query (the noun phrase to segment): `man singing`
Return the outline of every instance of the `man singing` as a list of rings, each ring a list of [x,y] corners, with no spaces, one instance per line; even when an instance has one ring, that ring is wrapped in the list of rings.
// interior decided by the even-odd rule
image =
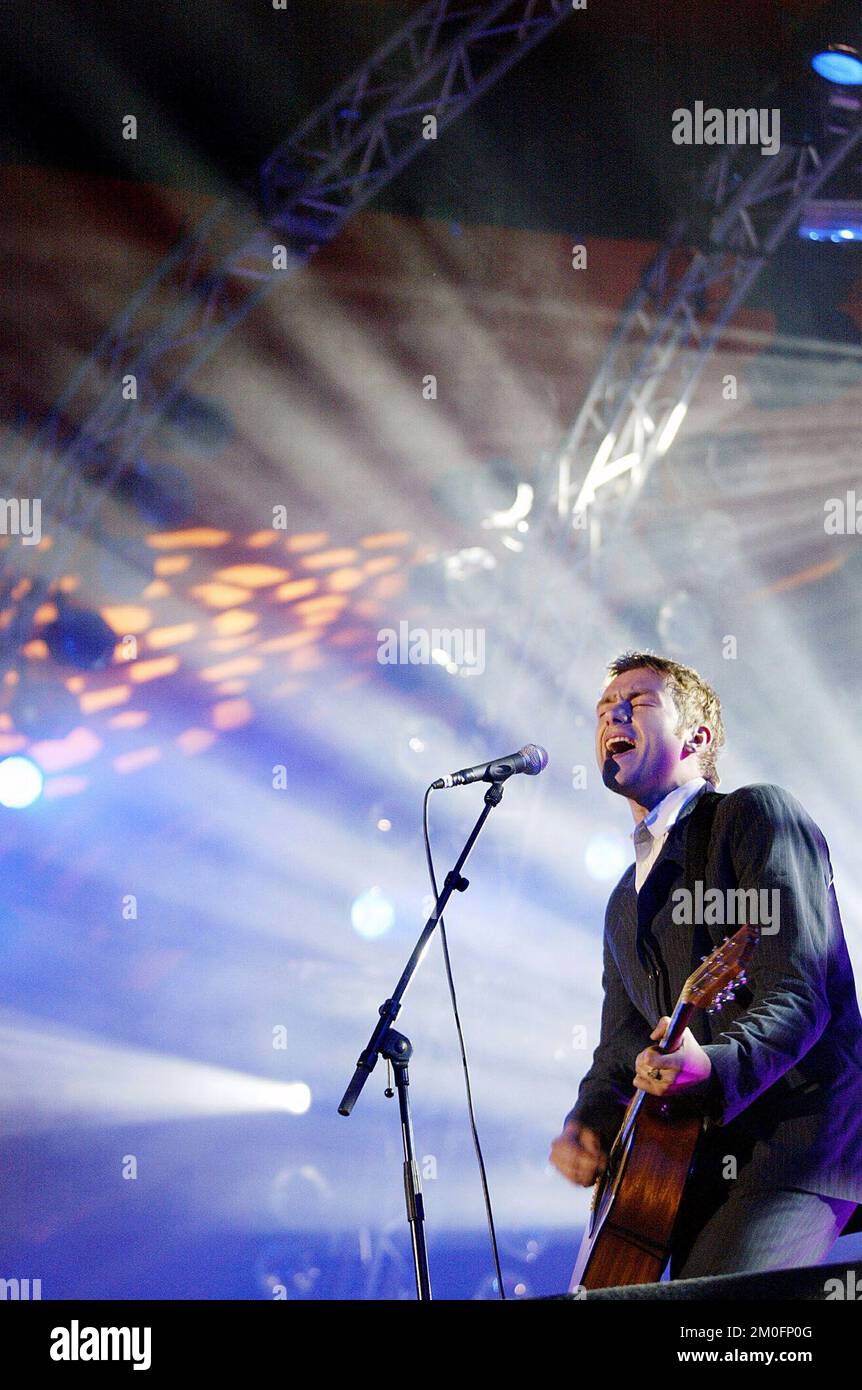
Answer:
[[[634,818],[634,861],[611,894],[606,913],[603,944],[603,1004],[599,1042],[562,1133],[551,1145],[551,1163],[573,1183],[589,1187],[604,1168],[611,1143],[635,1089],[673,1098],[704,1117],[704,1126],[674,1231],[669,1275],[680,1278],[800,1266],[822,1262],[862,1201],[862,1021],[832,880],[828,847],[819,829],[792,795],[772,784],[754,784],[720,796],[715,761],[725,738],[719,697],[695,670],[651,653],[626,653],[611,663],[597,710],[596,752],[605,787],[628,800]],[[748,981],[718,1015],[696,1010],[677,1050],[663,1055],[648,1044],[661,1040],[681,987],[704,955],[742,923],[715,926],[681,919],[679,888],[690,886],[696,873],[703,895],[716,888],[727,902],[737,889],[758,890],[758,901],[776,906],[747,967]]]

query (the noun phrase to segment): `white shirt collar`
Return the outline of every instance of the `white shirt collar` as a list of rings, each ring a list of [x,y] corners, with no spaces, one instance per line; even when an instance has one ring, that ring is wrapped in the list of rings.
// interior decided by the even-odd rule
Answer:
[[[633,840],[641,826],[647,828],[655,841],[661,840],[675,823],[690,800],[707,784],[705,778],[695,778],[669,792],[638,824],[633,831]]]

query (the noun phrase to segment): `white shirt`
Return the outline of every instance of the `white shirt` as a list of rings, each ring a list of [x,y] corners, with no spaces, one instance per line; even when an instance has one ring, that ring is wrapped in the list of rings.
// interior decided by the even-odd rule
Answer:
[[[695,778],[669,792],[636,826],[632,836],[634,842],[636,861],[635,881],[636,891],[640,890],[665,843],[669,830],[679,818],[685,806],[707,784],[705,778]]]

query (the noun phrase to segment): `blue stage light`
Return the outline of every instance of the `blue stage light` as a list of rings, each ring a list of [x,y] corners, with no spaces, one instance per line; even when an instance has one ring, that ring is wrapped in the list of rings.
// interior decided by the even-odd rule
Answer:
[[[16,755],[0,761],[0,804],[11,809],[22,809],[36,801],[41,794],[44,782],[43,774],[34,762],[27,757]]]
[[[811,61],[812,68],[826,80],[836,85],[849,86],[862,84],[862,59],[855,50],[836,46],[832,48],[828,48],[815,54]]]
[[[805,204],[801,212],[798,230],[801,237],[813,241],[839,243],[862,240],[862,199],[814,199]]]
[[[395,911],[393,905],[383,894],[379,887],[375,886],[356,897],[351,907],[351,920],[354,930],[361,936],[367,939],[374,939],[383,935],[391,929],[395,920]]]

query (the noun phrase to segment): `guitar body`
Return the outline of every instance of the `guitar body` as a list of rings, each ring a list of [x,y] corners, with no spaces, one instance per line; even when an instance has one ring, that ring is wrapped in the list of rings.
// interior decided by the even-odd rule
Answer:
[[[658,1281],[670,1255],[672,1235],[703,1123],[699,1115],[679,1111],[673,1100],[639,1089],[629,1102],[620,1129],[610,1149],[606,1169],[594,1186],[590,1218],[580,1249],[570,1285],[570,1292]],[[677,1049],[694,1008],[705,1008],[714,1014],[746,979],[744,969],[759,940],[759,928],[745,925],[704,959],[686,981],[664,1035],[654,1051],[667,1054]]]
[[[671,1236],[703,1123],[697,1115],[673,1116],[673,1107],[659,1097],[640,1092],[631,1101],[609,1155],[606,1171],[596,1182],[590,1218],[570,1284],[570,1290],[612,1287],[658,1281],[669,1257]]]

